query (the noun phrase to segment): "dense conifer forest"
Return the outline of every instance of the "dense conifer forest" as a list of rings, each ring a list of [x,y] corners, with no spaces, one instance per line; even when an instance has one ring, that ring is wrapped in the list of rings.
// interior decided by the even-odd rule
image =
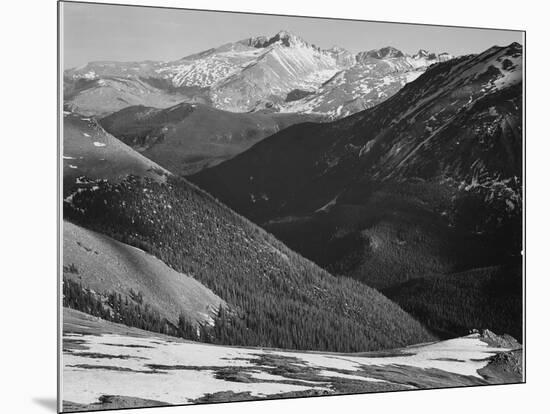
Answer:
[[[131,177],[118,184],[102,183],[95,187],[78,191],[64,206],[65,218],[151,253],[176,270],[192,276],[211,289],[229,304],[229,308],[218,313],[214,327],[204,329],[200,340],[223,344],[348,352],[353,352],[391,348],[435,339],[421,324],[377,291],[361,283],[345,277],[337,278],[290,250],[274,237],[229,209],[201,190],[182,179],[174,179],[167,185]]]
[[[443,275],[414,279],[383,291],[440,337],[447,338],[465,335],[473,328],[482,329],[487,328],[498,334],[509,334],[521,342],[523,335],[523,324],[522,313],[523,303],[521,258],[509,264],[476,269],[449,275]]]

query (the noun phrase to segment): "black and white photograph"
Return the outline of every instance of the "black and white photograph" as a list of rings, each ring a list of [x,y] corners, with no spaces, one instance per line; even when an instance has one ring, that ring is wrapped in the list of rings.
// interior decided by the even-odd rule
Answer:
[[[511,384],[525,382],[525,265],[524,261],[525,165],[525,32],[521,30],[328,18],[62,1],[58,3],[59,79],[59,295],[60,337],[58,410],[72,412]]]

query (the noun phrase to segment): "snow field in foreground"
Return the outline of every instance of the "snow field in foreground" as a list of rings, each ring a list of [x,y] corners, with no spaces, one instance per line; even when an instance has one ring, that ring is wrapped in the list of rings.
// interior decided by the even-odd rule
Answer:
[[[329,377],[376,382],[384,382],[383,380],[338,372],[333,370],[360,371],[363,367],[396,365],[420,368],[434,368],[456,374],[479,377],[477,370],[487,365],[487,358],[506,349],[490,347],[476,335],[402,349],[404,355],[384,357],[281,351],[218,346],[191,342],[173,342],[154,337],[142,338],[109,334],[100,336],[92,335],[66,334],[64,339],[81,341],[83,349],[74,349],[63,354],[63,400],[84,404],[96,403],[101,395],[121,395],[161,401],[170,404],[184,404],[207,394],[223,391],[250,392],[252,396],[262,397],[287,392],[311,390],[322,390],[331,391]],[[298,359],[296,365],[320,370],[315,374],[327,377],[327,384],[292,379],[262,371],[262,367],[253,362],[260,355],[271,355]],[[215,371],[220,368],[246,368],[253,379],[260,382],[236,382],[215,378]],[[156,369],[148,364],[167,366]]]

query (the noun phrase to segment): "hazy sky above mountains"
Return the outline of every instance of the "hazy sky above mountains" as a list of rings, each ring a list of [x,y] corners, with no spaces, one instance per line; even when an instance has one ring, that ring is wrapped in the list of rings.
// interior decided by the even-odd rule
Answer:
[[[480,52],[494,45],[506,45],[515,41],[523,44],[522,33],[514,31],[471,29],[416,25],[261,15],[120,6],[77,3],[63,3],[63,15],[64,69],[82,65],[90,61],[103,60],[130,61],[151,60],[173,60],[220,45],[258,35],[271,36],[281,30],[289,30],[307,41],[323,48],[341,46],[354,53],[391,45],[407,53],[415,53],[421,48],[436,52],[447,52],[457,55]]]

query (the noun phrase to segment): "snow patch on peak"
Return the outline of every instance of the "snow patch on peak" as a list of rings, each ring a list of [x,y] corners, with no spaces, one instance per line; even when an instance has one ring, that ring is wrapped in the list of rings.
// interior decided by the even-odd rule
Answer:
[[[404,53],[394,47],[390,46],[387,46],[382,48],[370,50],[366,52],[361,52],[366,54],[366,57],[369,57],[377,59],[395,58],[404,57]]]
[[[301,38],[293,33],[289,31],[285,30],[281,30],[276,34],[269,38],[266,36],[261,36],[245,39],[242,43],[248,46],[259,48],[266,48],[276,43],[286,47],[303,46],[311,46]]]

